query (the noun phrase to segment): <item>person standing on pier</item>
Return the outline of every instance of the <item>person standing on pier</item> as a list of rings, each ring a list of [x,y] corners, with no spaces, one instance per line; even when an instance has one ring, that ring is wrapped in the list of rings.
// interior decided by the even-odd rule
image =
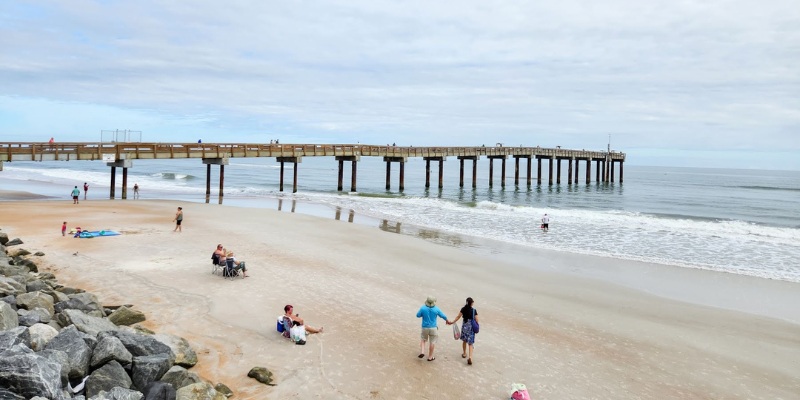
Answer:
[[[87,182],[84,182],[83,188],[84,194],[84,200],[88,199],[87,198],[87,195],[89,186]]]
[[[550,218],[547,213],[545,213],[542,218],[541,221],[542,222],[541,227],[544,232],[549,231],[549,224]]]
[[[182,232],[182,226],[183,214],[182,207],[178,207],[177,210],[175,217],[174,222],[176,222],[176,226],[174,230],[174,232]]]
[[[74,186],[74,188],[71,193],[73,200],[73,204],[79,204],[79,199],[80,191],[77,186]]]

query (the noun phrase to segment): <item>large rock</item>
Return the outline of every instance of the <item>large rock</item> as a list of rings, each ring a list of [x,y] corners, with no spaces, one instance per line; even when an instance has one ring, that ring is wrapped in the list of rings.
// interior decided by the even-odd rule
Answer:
[[[181,337],[169,334],[155,334],[154,336],[156,339],[170,347],[170,348],[175,355],[174,365],[179,365],[186,368],[190,368],[197,364],[197,356],[195,352],[191,347],[187,340]]]
[[[69,296],[70,295],[76,294],[83,293],[86,291],[84,290],[79,288],[75,288],[63,286],[57,288],[57,290]]]
[[[214,387],[216,391],[222,394],[227,398],[231,397],[234,393],[233,392],[229,387],[222,383],[217,383]]]
[[[27,259],[23,257],[14,257],[13,259],[14,265],[19,266],[25,268],[26,272],[30,272],[37,273],[38,271],[38,267],[36,263],[31,260]]]
[[[102,391],[109,391],[116,387],[121,387],[126,389],[130,389],[132,381],[125,370],[118,362],[112,360],[101,367],[92,372],[86,382],[85,390],[86,396],[92,397],[98,394]]]
[[[163,382],[157,381],[151,383],[145,388],[144,393],[146,400],[176,400],[176,391],[170,384]]]
[[[158,354],[160,355],[140,356],[134,357],[132,363],[131,377],[135,388],[143,391],[149,383],[159,380],[172,366],[172,362],[171,357],[167,354]]]
[[[108,335],[101,335],[99,341],[93,351],[90,363],[91,368],[96,368],[110,361],[114,360],[123,365],[129,365],[132,361],[132,355],[124,346],[122,342],[116,337]]]
[[[26,284],[26,292],[28,292],[43,291],[52,289],[46,282],[40,279],[36,279],[36,280],[31,281]]]
[[[42,291],[54,298],[54,303],[57,304],[61,302],[69,301],[69,297],[65,294],[57,290],[51,289],[46,289]]]
[[[45,349],[37,353],[39,356],[51,360],[51,361],[60,365],[62,386],[66,387],[68,385],[69,379],[68,375],[69,371],[69,356],[64,351],[58,350],[49,350]]]
[[[30,310],[38,307],[46,309],[52,316],[54,313],[53,297],[40,291],[36,291],[34,292],[20,294],[16,296],[18,309],[19,308]]]
[[[137,391],[120,387],[116,387],[107,392],[101,392],[88,400],[139,400],[143,399],[143,394]]]
[[[117,325],[122,325],[129,326],[146,320],[144,313],[140,311],[136,310],[132,310],[125,306],[121,306],[109,315],[108,318],[110,321]]]
[[[36,354],[22,345],[18,345],[13,348],[0,353],[0,386],[26,398],[32,398],[36,396],[40,396],[50,399],[62,399],[60,372],[60,365]]]
[[[12,307],[12,309],[17,310],[16,299],[17,298],[13,295],[8,295],[0,298],[0,301],[4,302]]]
[[[11,295],[15,296],[26,292],[26,286],[18,281],[9,277],[4,276],[0,276],[0,297]]]
[[[35,324],[40,323],[46,324],[50,322],[52,318],[49,312],[45,308],[37,307],[31,310],[19,309],[17,312],[19,319],[19,325],[24,326],[31,326]]]
[[[19,319],[17,313],[8,303],[4,302],[0,302],[0,331],[10,330],[19,326]]]
[[[21,344],[27,347],[31,347],[31,338],[29,330],[27,327],[17,327],[9,330],[0,331],[0,352],[10,349],[15,346]]]
[[[42,351],[46,346],[54,337],[58,335],[58,330],[48,325],[40,323],[36,323],[29,327],[28,330],[30,334],[30,347],[35,351]]]
[[[0,245],[6,246],[9,241],[7,233],[1,232],[0,233]]]
[[[6,246],[10,246],[23,244],[22,240],[18,238],[16,238],[1,244]]]
[[[117,330],[117,326],[107,319],[91,316],[79,310],[71,309],[66,309],[61,313],[66,319],[68,325],[73,325],[82,332],[94,336],[101,332]]]
[[[106,333],[116,337],[122,342],[125,347],[134,357],[141,356],[146,356],[162,354],[168,354],[171,362],[174,362],[175,356],[170,347],[155,338],[151,335],[141,334],[130,328],[121,329],[114,331],[110,331]]]
[[[68,294],[69,300],[65,302],[60,302],[55,305],[55,312],[62,312],[66,309],[76,309],[84,312],[90,315],[98,317],[105,317],[102,306],[101,306],[96,296],[90,293],[82,292],[83,293],[72,294]]]
[[[212,385],[206,382],[201,382],[183,387],[177,391],[177,400],[225,400],[226,398],[224,395],[216,391]]]
[[[276,385],[272,382],[274,381],[272,372],[266,368],[262,367],[253,367],[248,373],[248,377],[255,379],[260,382],[264,384],[273,386]]]
[[[79,332],[75,326],[68,326],[60,331],[58,335],[51,340],[45,347],[45,349],[60,350],[68,354],[69,360],[68,376],[70,380],[81,379],[88,374],[89,365],[91,354],[91,349],[84,340],[83,335]]]
[[[204,381],[195,373],[187,370],[187,369],[177,365],[176,365],[171,368],[161,377],[160,381],[168,383],[174,387],[177,390],[185,386]]]
[[[10,391],[8,389],[0,387],[0,399],[5,400],[26,400],[26,398]],[[38,396],[31,399],[29,400],[40,399],[48,400],[49,399],[38,397]]]

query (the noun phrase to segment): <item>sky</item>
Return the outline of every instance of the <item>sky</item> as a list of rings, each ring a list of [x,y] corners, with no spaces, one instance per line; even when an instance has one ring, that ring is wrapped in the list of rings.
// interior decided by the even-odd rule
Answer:
[[[605,150],[610,136],[612,149],[625,152],[629,164],[800,170],[800,8],[796,0],[729,1],[629,0],[535,2],[531,1],[312,1],[127,1],[53,0],[49,1],[9,1],[0,3],[0,141],[100,141],[102,130],[128,129],[142,132],[143,142],[220,142],[345,143],[456,146],[493,144]]]

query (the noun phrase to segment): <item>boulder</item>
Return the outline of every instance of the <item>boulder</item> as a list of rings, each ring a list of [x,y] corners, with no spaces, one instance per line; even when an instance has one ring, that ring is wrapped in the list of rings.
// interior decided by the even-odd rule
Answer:
[[[8,303],[4,302],[0,302],[0,331],[10,330],[19,326],[19,320],[17,312]]]
[[[49,290],[51,289],[46,283],[45,281],[38,279],[36,279],[26,284],[26,292],[31,292]]]
[[[169,334],[155,334],[154,336],[156,339],[170,347],[175,356],[174,364],[187,368],[190,368],[197,364],[197,356],[195,352],[191,347],[187,340],[181,337]]]
[[[226,398],[224,395],[216,391],[212,385],[206,382],[201,382],[183,387],[176,392],[176,400],[225,400]]]
[[[227,398],[232,397],[234,393],[233,392],[230,388],[225,385],[221,383],[218,383],[218,384],[214,386],[215,390],[220,393],[224,395]]]
[[[10,391],[10,390],[0,387],[0,399],[5,400],[26,400],[26,398]],[[49,399],[38,397],[38,396],[31,399],[29,400],[40,399],[47,400]]]
[[[113,360],[92,372],[85,384],[85,390],[86,396],[92,397],[98,394],[102,391],[109,391],[116,387],[121,387],[127,389],[131,388],[131,379],[121,365]]]
[[[29,273],[29,269],[24,266],[18,266],[13,264],[13,260],[9,259],[7,263],[0,263],[0,275],[11,278],[19,276],[23,276]]]
[[[46,358],[60,365],[62,386],[67,386],[69,381],[68,375],[69,369],[69,357],[64,351],[58,350],[49,350],[45,349],[36,353],[41,357]]]
[[[31,260],[20,257],[16,257],[12,260],[14,261],[14,265],[25,268],[26,272],[30,272],[37,273],[38,271],[38,267],[36,263]]]
[[[56,304],[66,301],[69,301],[69,297],[65,294],[59,291],[51,289],[46,289],[42,291],[52,297],[53,297],[55,305]]]
[[[17,312],[19,319],[19,325],[24,326],[31,326],[37,323],[41,323],[46,324],[52,320],[51,316],[49,312],[43,308],[37,307],[31,310],[19,309]]]
[[[34,253],[34,256],[40,256],[38,257],[45,256],[45,253],[40,251],[38,251]]]
[[[195,373],[187,370],[187,369],[177,365],[175,365],[166,372],[160,379],[160,381],[168,383],[171,385],[177,390],[185,386],[204,381]]]
[[[17,257],[29,255],[31,254],[30,251],[29,251],[25,249],[19,248],[14,251],[9,253],[9,255],[13,257]]]
[[[75,326],[68,326],[60,331],[45,347],[45,349],[54,350],[60,350],[64,352],[68,355],[68,376],[70,380],[81,379],[86,376],[88,372],[91,353],[91,349],[84,340],[83,335],[79,332]]]
[[[145,399],[150,400],[176,400],[176,391],[170,384],[163,382],[157,381],[151,383],[146,387],[144,391]]]
[[[130,328],[118,329],[120,330],[110,331],[107,333],[118,338],[129,352],[135,357],[140,356],[146,356],[164,354],[169,355],[170,363],[174,362],[175,356],[170,347],[150,335],[139,333]]]
[[[44,349],[48,342],[58,335],[58,330],[48,325],[40,323],[32,324],[28,329],[30,336],[30,345],[31,349],[38,352]]]
[[[6,246],[9,241],[7,233],[1,232],[0,233],[0,245]]]
[[[68,325],[73,325],[80,331],[95,337],[100,332],[116,330],[117,326],[107,319],[91,316],[79,310],[71,309],[66,309],[61,313],[66,319]]]
[[[30,310],[37,307],[46,309],[52,316],[54,313],[53,297],[40,291],[33,292],[20,294],[16,296],[17,304],[18,308]]]
[[[140,311],[136,310],[132,310],[125,306],[121,306],[111,313],[108,317],[110,321],[117,325],[122,325],[129,326],[146,320],[144,313]]]
[[[55,305],[55,312],[61,312],[66,309],[76,309],[84,312],[90,315],[98,317],[104,317],[105,315],[99,302],[96,296],[90,293],[82,292],[84,293],[72,294],[68,294],[69,300],[65,302],[60,302]]]
[[[83,289],[67,287],[63,286],[65,287],[61,287],[57,290],[67,295],[70,295],[82,293],[86,292]]]
[[[7,246],[11,246],[23,244],[22,240],[18,238],[16,238],[1,244]],[[7,240],[7,237],[6,238]]]
[[[274,386],[273,380],[274,382],[273,373],[266,368],[262,367],[253,367],[248,373],[248,377],[255,379],[260,382],[264,384]]]
[[[49,399],[61,399],[63,395],[61,391],[60,365],[46,358],[41,357],[22,345],[18,345],[13,348],[0,353],[0,386],[16,394],[29,399],[38,395]]]
[[[6,296],[11,295],[15,296],[27,292],[25,285],[14,279],[9,277],[4,276],[0,276],[0,296]]]
[[[13,295],[7,295],[9,296],[2,297],[1,296],[0,301],[4,302],[10,305],[16,312],[17,308],[16,301],[16,297]]]
[[[29,348],[31,344],[31,338],[29,330],[27,327],[17,327],[4,331],[0,331],[0,352],[10,349],[15,346],[21,344]]]
[[[107,392],[101,392],[97,395],[88,400],[139,400],[143,399],[143,394],[137,391],[120,387],[116,387]]]
[[[90,368],[96,368],[112,360],[116,361],[123,365],[131,364],[132,360],[132,355],[124,346],[122,342],[116,337],[108,335],[99,336],[99,341],[93,351],[90,363]]]
[[[133,357],[131,375],[135,389],[143,390],[152,382],[159,380],[172,366],[172,360],[169,354],[157,354],[159,355],[141,356]]]

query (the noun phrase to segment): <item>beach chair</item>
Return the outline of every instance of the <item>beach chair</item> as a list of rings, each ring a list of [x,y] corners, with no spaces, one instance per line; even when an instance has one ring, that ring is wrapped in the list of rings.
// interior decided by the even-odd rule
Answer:
[[[225,266],[222,272],[223,272],[223,276],[227,279],[234,279],[238,276],[240,275],[238,270],[235,267],[232,259],[226,259],[225,262]]]
[[[220,258],[218,254],[214,253],[213,253],[211,258],[212,260],[212,266],[211,273],[213,274],[222,273],[223,269],[226,268],[226,259],[224,258]]]

